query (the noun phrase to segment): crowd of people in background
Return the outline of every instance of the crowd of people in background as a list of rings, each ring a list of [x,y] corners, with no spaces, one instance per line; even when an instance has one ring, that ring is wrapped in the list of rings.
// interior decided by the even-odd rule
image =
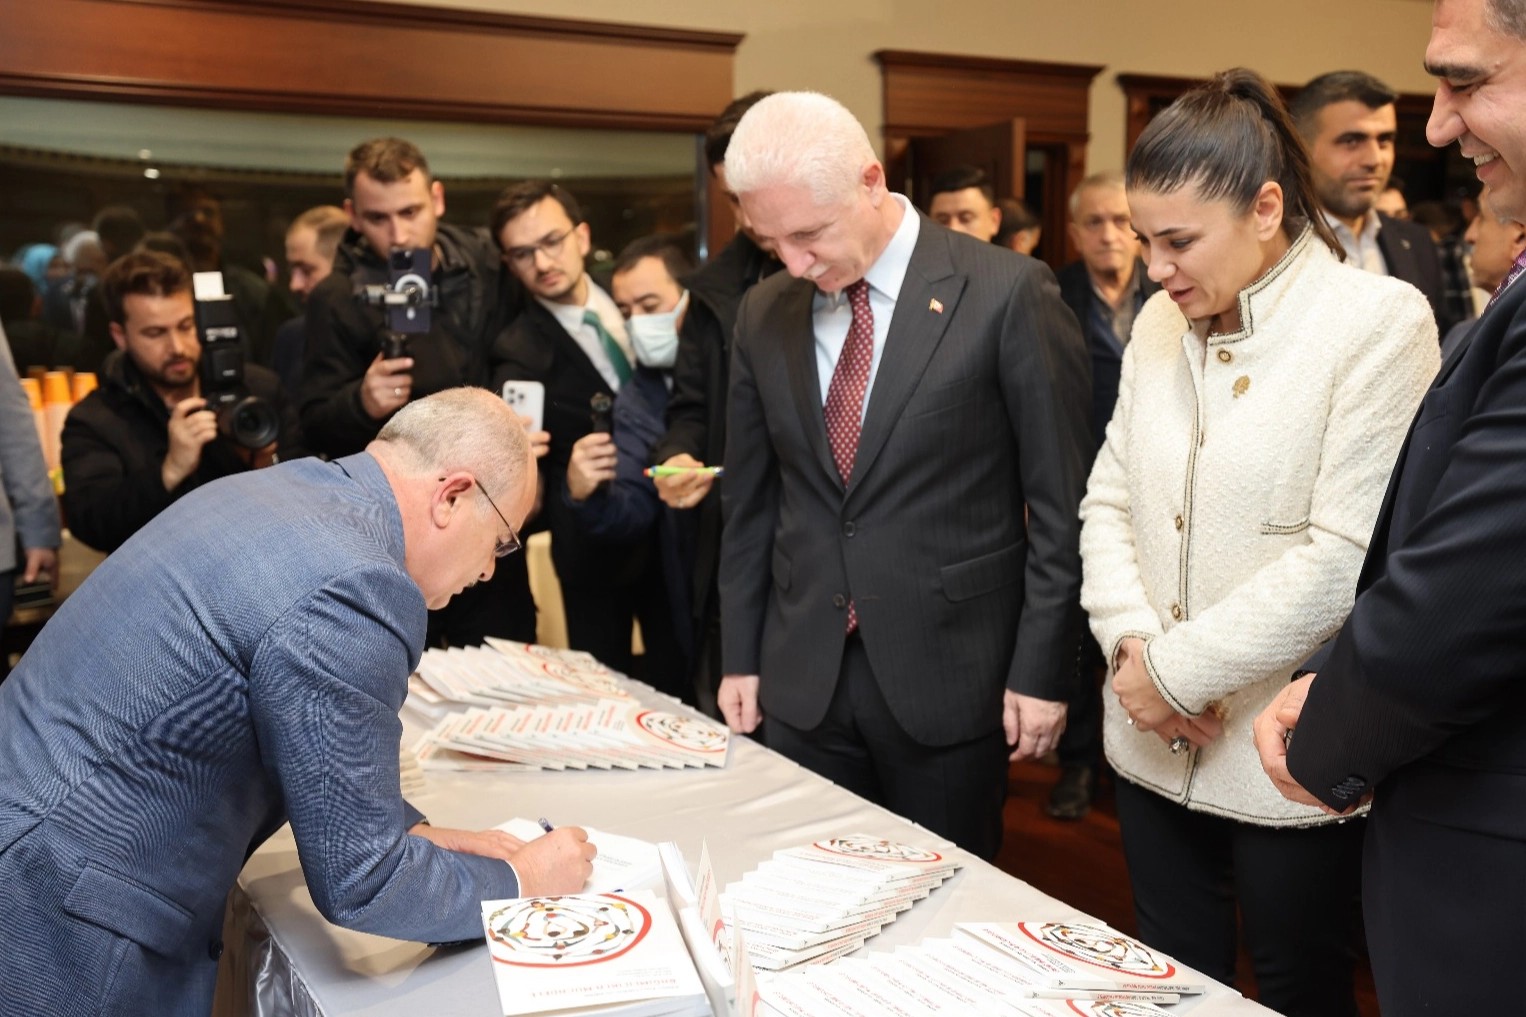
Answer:
[[[35,365],[96,372],[101,384],[71,412],[62,434],[63,510],[74,535],[99,550],[130,555],[133,535],[184,495],[220,479],[311,454],[334,461],[372,447],[402,408],[445,390],[537,385],[539,418],[522,417],[539,478],[521,538],[546,530],[570,645],[723,719],[809,767],[990,859],[999,847],[1007,760],[1054,755],[1063,771],[1044,808],[1060,821],[1085,816],[1102,772],[1116,772],[1118,811],[1142,938],[1228,982],[1244,935],[1264,1003],[1291,1015],[1352,1015],[1353,913],[1362,828],[1265,780],[1252,725],[1345,621],[1393,464],[1422,396],[1526,251],[1526,226],[1482,195],[1412,201],[1394,175],[1397,93],[1359,70],[1316,76],[1286,106],[1267,82],[1242,69],[1190,91],[1149,124],[1122,172],[1088,175],[1069,195],[1067,237],[1043,236],[1040,219],[976,166],[941,174],[917,203],[891,192],[862,128],[840,104],[808,93],[753,93],[729,105],[706,134],[705,154],[739,221],[735,238],[701,267],[674,236],[636,239],[597,278],[588,261],[597,230],[567,187],[545,179],[507,186],[484,223],[453,222],[424,152],[402,138],[367,139],[348,154],[336,203],[299,214],[285,233],[285,282],[228,258],[218,197],[201,187],[175,191],[162,232],[120,206],[17,253],[0,273],[0,319],[10,346],[0,389]],[[235,440],[204,390],[193,275],[219,271],[239,326],[244,389],[272,409],[275,429],[255,446]],[[429,616],[429,640],[442,646],[535,637],[537,612],[525,555],[509,555]],[[24,555],[0,562],[35,577],[58,534],[34,520],[36,473],[7,459],[0,455]],[[385,301],[396,251],[427,252],[427,325],[402,335]],[[1055,272],[1029,254],[1066,239],[1080,256]]]

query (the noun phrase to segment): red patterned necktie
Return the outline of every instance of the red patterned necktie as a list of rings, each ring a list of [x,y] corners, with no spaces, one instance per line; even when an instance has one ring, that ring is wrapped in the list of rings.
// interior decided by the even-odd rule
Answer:
[[[1489,305],[1497,301],[1500,297],[1526,267],[1526,251],[1523,251],[1517,258],[1509,272],[1496,289],[1490,298]]]
[[[862,279],[847,287],[846,292],[852,311],[852,321],[830,383],[824,408],[824,418],[834,461],[845,486],[849,483],[855,462],[862,424],[862,416],[873,357],[873,320],[867,281]],[[850,634],[857,628],[856,607],[850,599],[847,610],[846,632]]]

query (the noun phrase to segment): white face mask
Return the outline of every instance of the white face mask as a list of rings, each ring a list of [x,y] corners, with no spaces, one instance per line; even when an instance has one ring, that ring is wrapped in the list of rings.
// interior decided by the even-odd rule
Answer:
[[[638,360],[643,366],[661,369],[672,369],[675,365],[678,346],[678,323],[688,307],[689,294],[686,290],[673,311],[650,314],[634,315],[626,321],[627,331]]]

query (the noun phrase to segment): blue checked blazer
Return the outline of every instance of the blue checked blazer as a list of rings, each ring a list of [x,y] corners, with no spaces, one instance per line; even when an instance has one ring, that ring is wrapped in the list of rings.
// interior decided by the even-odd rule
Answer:
[[[364,453],[331,463],[305,459],[215,482],[179,500],[108,558],[53,618],[0,691],[0,954],[0,1013],[205,1015],[211,1006],[225,899],[248,855],[285,821],[291,822],[308,888],[319,911],[339,925],[396,937],[447,941],[481,935],[479,900],[516,895],[513,871],[501,861],[447,852],[405,832],[419,817],[399,794],[399,710],[426,634],[424,597],[405,571],[402,522],[390,488],[376,460]]]

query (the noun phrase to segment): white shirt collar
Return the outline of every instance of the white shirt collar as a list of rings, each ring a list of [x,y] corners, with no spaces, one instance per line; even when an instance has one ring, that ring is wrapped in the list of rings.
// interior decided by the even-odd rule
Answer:
[[[566,304],[553,302],[537,296],[536,300],[555,317],[565,330],[574,335],[584,326],[584,317],[587,310],[595,311],[608,332],[624,347],[626,336],[623,318],[611,297],[589,277],[587,281],[587,292],[584,304]]]
[[[903,211],[902,220],[885,249],[865,273],[864,277],[871,287],[894,301],[898,298],[920,231],[920,215],[905,196],[892,192],[889,196],[900,204]],[[845,297],[845,289],[834,294],[818,294],[829,306],[836,307]]]
[[[1375,241],[1378,233],[1381,229],[1381,221],[1376,210],[1370,208],[1363,218],[1359,232],[1353,233],[1346,223],[1332,215],[1328,210],[1320,209],[1327,223],[1345,245],[1348,237],[1352,243],[1368,240]]]
[[[902,220],[891,240],[880,256],[866,272],[865,277],[871,286],[893,299],[897,298],[907,272],[920,230],[920,217],[907,198],[900,194],[893,193],[889,196],[901,204],[903,211]]]

